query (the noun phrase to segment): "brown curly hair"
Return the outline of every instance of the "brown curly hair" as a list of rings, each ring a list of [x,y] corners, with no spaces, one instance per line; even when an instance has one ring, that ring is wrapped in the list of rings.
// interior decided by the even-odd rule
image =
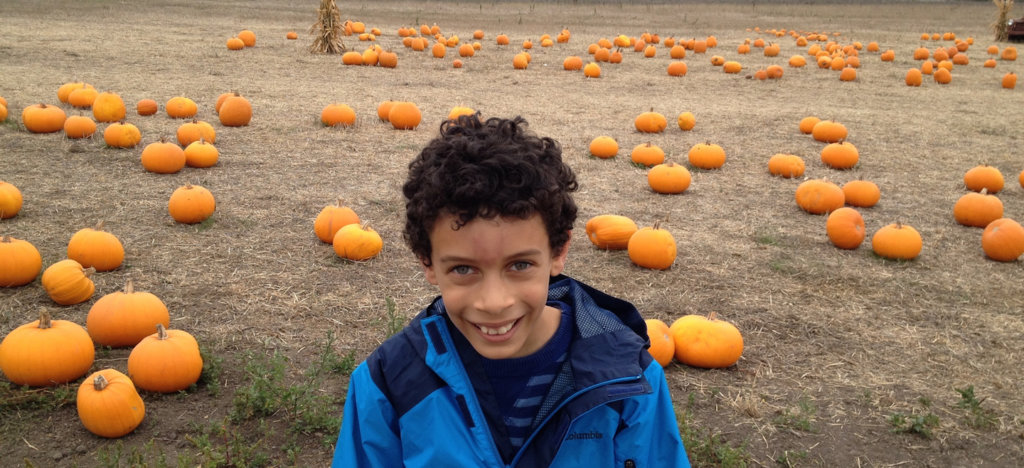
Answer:
[[[440,136],[433,139],[410,164],[408,177],[403,187],[406,204],[405,240],[413,252],[428,267],[432,250],[429,234],[440,216],[451,213],[456,219],[456,229],[477,218],[516,217],[524,220],[537,212],[545,225],[552,251],[557,253],[566,245],[577,214],[577,207],[570,194],[578,188],[574,172],[562,161],[560,144],[548,137],[539,137],[526,130],[527,123],[521,116],[512,119],[490,118],[484,122],[475,114],[444,121],[440,127]]]

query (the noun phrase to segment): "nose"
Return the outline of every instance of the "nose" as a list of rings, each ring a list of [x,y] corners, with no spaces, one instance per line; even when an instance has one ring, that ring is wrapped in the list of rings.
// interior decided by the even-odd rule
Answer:
[[[507,281],[499,275],[491,275],[485,278],[481,283],[474,302],[474,307],[478,310],[487,314],[498,315],[513,305],[514,301],[513,289]]]

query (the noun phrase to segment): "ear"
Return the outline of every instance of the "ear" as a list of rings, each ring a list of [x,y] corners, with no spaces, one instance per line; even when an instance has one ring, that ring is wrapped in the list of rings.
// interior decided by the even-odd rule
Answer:
[[[438,285],[437,278],[434,268],[434,266],[431,262],[428,266],[428,261],[420,257],[419,262],[424,271],[424,275],[428,282],[433,285]]]
[[[572,236],[572,231],[569,229],[567,240],[559,250],[558,252],[554,252],[551,265],[550,276],[556,276],[561,273],[564,269],[567,258],[570,243]]]

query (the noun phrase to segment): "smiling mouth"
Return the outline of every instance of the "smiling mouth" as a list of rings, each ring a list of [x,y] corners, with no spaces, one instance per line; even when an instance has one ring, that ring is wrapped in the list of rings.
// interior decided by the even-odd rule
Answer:
[[[507,333],[518,323],[519,319],[516,320],[505,325],[501,327],[496,328],[492,328],[477,324],[473,324],[484,334],[491,336],[503,335]]]

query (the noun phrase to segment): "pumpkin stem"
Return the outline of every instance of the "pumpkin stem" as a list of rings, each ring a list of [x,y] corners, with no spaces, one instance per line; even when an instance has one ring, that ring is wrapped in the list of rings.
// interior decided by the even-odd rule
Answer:
[[[343,201],[343,199],[340,195],[337,199],[337,205],[339,208],[344,206]]]
[[[13,238],[12,238],[8,236],[0,236],[0,243],[9,243],[13,242]]]
[[[106,221],[100,220],[93,229],[96,231],[102,231]]]
[[[717,312],[715,311],[711,311],[708,315],[707,317],[709,321],[712,321],[717,319]]]
[[[156,325],[157,330],[157,334],[158,340],[164,340],[168,339],[168,335],[166,329],[161,322]]]
[[[41,309],[39,323],[37,328],[42,329],[48,329],[52,327],[52,323],[50,313],[45,309]]]
[[[133,283],[131,279],[128,279],[126,283],[124,290],[125,295],[126,294],[131,294],[134,292],[134,288]]]
[[[106,388],[108,384],[107,380],[101,373],[94,378],[93,383],[94,387],[96,391],[100,391]]]
[[[88,277],[95,273],[96,271],[95,267],[90,267],[83,270],[83,276]]]
[[[981,191],[979,192],[981,195],[985,195],[989,192],[987,192],[987,187],[983,187]]]

